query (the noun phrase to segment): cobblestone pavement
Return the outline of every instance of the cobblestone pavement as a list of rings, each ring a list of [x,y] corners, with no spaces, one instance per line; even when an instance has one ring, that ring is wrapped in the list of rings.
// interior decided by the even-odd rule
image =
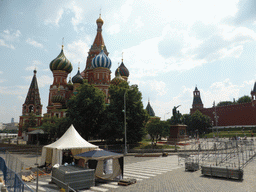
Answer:
[[[80,192],[102,191],[115,192],[153,192],[159,192],[174,191],[181,192],[192,191],[231,192],[256,192],[256,157],[244,168],[244,177],[243,181],[231,180],[216,178],[202,176],[200,170],[196,172],[185,172],[184,167],[178,166],[178,157],[175,155],[170,155],[167,157],[143,157],[125,156],[125,177],[133,178],[137,178],[137,183],[129,186],[118,186],[117,182],[113,182],[104,184],[100,184],[87,190],[80,190]],[[59,188],[53,184],[49,184],[50,177],[49,175],[40,177],[39,182],[39,191],[48,191],[50,192],[59,191]],[[33,165],[36,160],[36,156],[18,155],[25,163],[27,165]],[[35,182],[26,183],[35,190]]]
[[[196,172],[185,172],[183,167],[154,177],[149,178],[142,181],[139,181],[135,184],[117,189],[111,191],[120,192],[138,192],[138,191],[142,192],[146,191],[155,192],[164,192],[168,191],[183,192],[201,191],[222,192],[256,192],[256,159],[253,159],[244,169],[244,177],[243,181],[231,180],[216,178],[202,176],[200,170]]]

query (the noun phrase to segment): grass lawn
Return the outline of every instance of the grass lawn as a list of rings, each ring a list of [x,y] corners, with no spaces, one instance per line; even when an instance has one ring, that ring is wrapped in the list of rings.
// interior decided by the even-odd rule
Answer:
[[[251,133],[250,130],[240,131],[242,130],[238,130],[236,131],[219,131],[218,136],[219,134],[220,139],[221,138],[225,137],[226,138],[238,136],[241,137],[248,136],[246,137],[251,137]],[[212,133],[207,134],[204,136],[207,136],[209,138],[213,137],[213,133],[214,134],[216,138],[217,134],[218,133],[214,132]]]
[[[175,146],[162,144],[152,145],[151,142],[153,141],[149,140],[143,140],[138,144],[140,145],[134,148],[135,149],[175,149]],[[177,148],[179,148],[178,145]]]

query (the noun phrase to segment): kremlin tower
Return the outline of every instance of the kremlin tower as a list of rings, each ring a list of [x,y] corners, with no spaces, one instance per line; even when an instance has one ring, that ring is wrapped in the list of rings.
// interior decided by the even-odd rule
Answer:
[[[200,92],[197,87],[196,85],[194,92],[193,93],[194,99],[193,97],[193,101],[192,108],[194,109],[198,108],[197,109],[199,108],[202,109],[203,108],[203,104],[200,96]]]

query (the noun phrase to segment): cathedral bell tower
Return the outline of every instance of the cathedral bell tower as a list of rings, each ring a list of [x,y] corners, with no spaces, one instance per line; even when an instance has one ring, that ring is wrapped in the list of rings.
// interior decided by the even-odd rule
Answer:
[[[42,124],[41,119],[42,121],[42,107],[41,102],[38,85],[37,82],[36,74],[37,72],[38,71],[34,70],[34,75],[31,82],[26,98],[24,103],[22,107],[22,116],[20,116],[19,127],[19,131],[18,136],[22,136],[22,128],[25,124],[25,123],[29,121],[30,116],[32,113],[35,117],[35,127],[37,127],[41,125]]]

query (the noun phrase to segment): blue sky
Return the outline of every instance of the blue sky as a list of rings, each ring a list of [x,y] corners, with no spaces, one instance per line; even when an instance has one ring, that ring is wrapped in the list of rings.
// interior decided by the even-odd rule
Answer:
[[[60,1],[40,0],[36,1],[0,0],[0,122],[9,123],[14,116],[16,123],[21,113],[21,107],[25,100],[35,67],[37,71],[37,77],[43,110],[45,114],[48,101],[49,87],[53,80],[49,65],[52,60],[58,55],[61,49],[62,40],[64,36],[64,51],[66,56],[71,62],[73,66],[72,77],[76,74],[79,61],[82,71],[85,67],[87,54],[96,34],[96,21],[100,12],[104,21],[103,30],[103,36],[112,64],[112,78],[124,51],[124,63],[130,72],[129,84],[138,84],[139,88],[142,93],[145,108],[149,99],[155,113],[163,119],[170,118],[173,106],[181,105],[179,109],[181,113],[189,113],[193,98],[193,91],[196,85],[201,93],[201,97],[205,107],[211,107],[214,102],[237,99],[242,96],[249,95],[256,79],[255,66],[256,34],[256,2],[252,0],[193,0],[150,0],[142,0],[138,1],[128,0],[71,1],[65,0]]]

